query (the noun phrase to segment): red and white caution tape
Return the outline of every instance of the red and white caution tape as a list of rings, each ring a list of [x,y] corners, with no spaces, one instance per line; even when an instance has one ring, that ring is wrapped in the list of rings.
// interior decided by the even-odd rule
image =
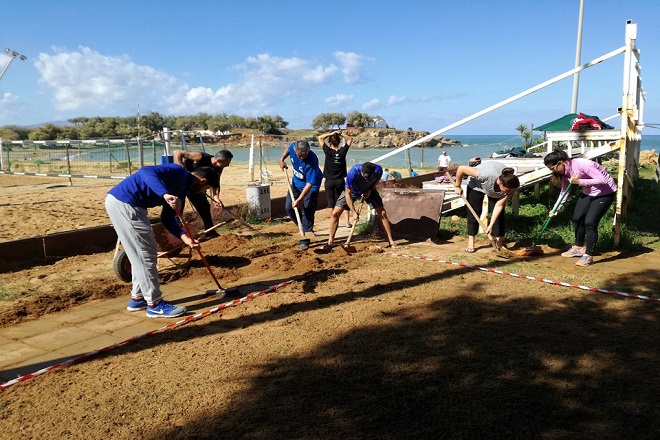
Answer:
[[[60,363],[46,367],[37,371],[11,380],[0,385],[0,391],[1,391],[14,384],[25,381],[34,377],[39,376],[55,369],[72,364],[91,357],[97,354],[106,352],[118,347],[126,345],[137,340],[151,335],[165,332],[184,325],[201,319],[225,309],[242,304],[247,301],[266,294],[271,293],[283,287],[310,275],[307,274],[300,277],[283,282],[260,291],[251,293],[242,298],[231,301],[197,314],[148,332],[125,340],[100,349],[91,351],[66,360]]]
[[[411,258],[419,260],[440,263],[477,270],[484,272],[510,276],[516,278],[537,281],[549,284],[573,288],[616,296],[654,302],[660,302],[660,298],[628,293],[616,290],[606,289],[586,286],[574,284],[541,278],[518,274],[506,271],[460,263],[424,257],[395,253],[385,252],[385,254],[395,257]]]

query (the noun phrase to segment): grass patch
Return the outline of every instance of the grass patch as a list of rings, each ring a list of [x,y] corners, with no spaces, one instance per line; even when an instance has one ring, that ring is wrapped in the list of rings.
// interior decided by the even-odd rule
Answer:
[[[654,188],[655,184],[652,176],[654,171],[651,167],[640,168],[640,178],[635,181],[635,187],[629,204],[627,213],[621,224],[619,246],[615,248],[613,225],[615,210],[615,202],[610,208],[599,224],[599,233],[597,249],[602,252],[617,250],[639,251],[650,248],[654,249],[660,247],[660,240],[658,236],[658,219],[660,215],[660,189]],[[520,192],[520,213],[518,217],[512,216],[511,203],[507,204],[506,211],[507,230],[506,237],[508,242],[520,242],[527,246],[532,243],[549,245],[553,247],[560,247],[574,242],[574,231],[571,219],[575,204],[581,190],[573,189],[566,202],[564,208],[556,217],[552,218],[543,234],[536,240],[559,194],[559,189],[547,184],[542,187],[539,200],[535,197],[533,188],[528,188]],[[437,237],[446,240],[458,236],[468,237],[464,210],[457,222],[443,217]]]
[[[6,288],[5,287],[5,286],[0,285],[0,301],[11,300],[13,300],[17,298],[17,294],[8,293]]]

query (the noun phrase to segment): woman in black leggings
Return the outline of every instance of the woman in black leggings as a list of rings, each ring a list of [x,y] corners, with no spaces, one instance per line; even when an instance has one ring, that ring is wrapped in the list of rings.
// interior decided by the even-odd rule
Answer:
[[[561,187],[560,199],[566,190],[569,184],[581,186],[583,191],[576,204],[572,219],[575,229],[575,242],[571,248],[561,254],[565,257],[579,257],[576,266],[587,266],[593,264],[593,255],[598,236],[598,227],[599,223],[613,202],[618,188],[616,182],[601,165],[591,160],[580,158],[569,158],[566,152],[562,150],[555,150],[545,156],[544,163],[552,172],[551,182]],[[555,216],[557,211],[561,208],[566,199],[562,203],[556,210],[551,210],[550,216]]]

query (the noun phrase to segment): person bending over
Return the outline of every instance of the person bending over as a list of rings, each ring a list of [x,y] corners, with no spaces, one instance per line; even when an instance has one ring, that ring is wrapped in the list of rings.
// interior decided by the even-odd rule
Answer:
[[[572,219],[575,233],[575,241],[571,248],[561,254],[565,257],[579,257],[576,266],[587,266],[593,264],[593,255],[598,237],[598,224],[614,201],[618,187],[615,181],[601,165],[591,160],[582,158],[570,158],[564,150],[555,150],[544,156],[544,163],[548,169],[552,171],[551,183],[561,187],[560,198],[567,189],[569,183],[582,187],[582,191],[575,206]],[[563,208],[566,197],[556,210],[551,210],[550,217],[555,216],[559,210]]]
[[[364,203],[368,203],[376,212],[380,219],[387,236],[390,248],[396,246],[392,236],[391,225],[384,208],[382,199],[376,187],[380,180],[384,170],[378,165],[366,161],[364,164],[358,164],[352,167],[347,174],[345,190],[341,194],[333,208],[329,231],[329,236],[327,244],[323,248],[324,251],[329,251],[334,244],[334,240],[338,227],[340,216],[345,209],[353,213],[353,219],[354,225],[359,219],[359,212],[355,205],[356,201],[361,198]]]
[[[316,154],[310,150],[309,142],[301,140],[291,143],[283,153],[280,159],[279,165],[282,170],[287,169],[286,159],[290,157],[293,175],[292,182],[287,182],[293,191],[287,193],[285,205],[286,212],[294,223],[298,226],[295,209],[301,208],[301,220],[303,232],[313,232],[315,212],[317,207],[320,187],[323,176]],[[299,242],[299,248],[305,250],[309,248],[310,239],[303,238]],[[294,199],[290,196],[293,192]]]
[[[175,150],[173,154],[173,162],[183,167],[188,171],[191,172],[201,167],[210,167],[216,170],[219,180],[225,167],[230,165],[233,155],[229,150],[224,149],[213,155],[197,151]],[[202,220],[205,230],[213,227],[214,223],[211,212],[211,207],[205,192],[201,193],[189,194],[188,198],[195,209],[199,214]],[[211,198],[216,206],[223,207],[222,202],[219,197],[220,191],[220,186],[218,185],[217,189],[212,190]],[[218,237],[218,233],[214,230],[205,233],[206,238]]]
[[[108,191],[105,201],[106,210],[119,239],[131,264],[132,286],[131,296],[127,308],[130,312],[146,309],[146,316],[154,318],[179,316],[186,312],[186,308],[169,303],[162,298],[158,277],[157,260],[157,244],[146,209],[162,206],[160,218],[166,229],[192,248],[199,248],[199,243],[183,231],[177,221],[176,209],[181,209],[183,200],[187,195],[204,192],[210,188],[217,188],[219,184],[218,173],[210,167],[201,167],[190,173],[175,163],[142,167],[135,173],[129,176]]]
[[[505,221],[504,208],[506,203],[520,186],[520,182],[513,169],[507,167],[502,163],[494,161],[485,161],[474,167],[462,165],[457,168],[455,186],[455,192],[460,196],[463,192],[461,186],[463,178],[467,175],[471,177],[468,183],[466,199],[477,215],[481,215],[484,197],[488,196],[488,210],[491,214],[486,234],[494,236],[497,247],[502,248],[505,244]],[[466,252],[471,253],[475,251],[474,239],[479,229],[479,221],[468,209],[467,216],[468,242]]]

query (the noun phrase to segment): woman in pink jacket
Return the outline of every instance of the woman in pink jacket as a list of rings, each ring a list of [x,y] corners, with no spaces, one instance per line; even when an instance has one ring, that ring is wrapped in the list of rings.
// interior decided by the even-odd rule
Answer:
[[[572,219],[575,229],[575,242],[572,247],[561,255],[565,257],[579,257],[576,266],[587,266],[593,263],[593,254],[598,236],[598,224],[611,205],[616,195],[617,185],[615,181],[601,165],[588,159],[578,158],[569,158],[566,152],[562,150],[555,150],[545,156],[544,163],[552,172],[551,183],[561,186],[560,199],[569,184],[582,187],[582,191],[576,204]],[[551,211],[549,216],[555,216],[566,200],[565,198],[556,211]]]

